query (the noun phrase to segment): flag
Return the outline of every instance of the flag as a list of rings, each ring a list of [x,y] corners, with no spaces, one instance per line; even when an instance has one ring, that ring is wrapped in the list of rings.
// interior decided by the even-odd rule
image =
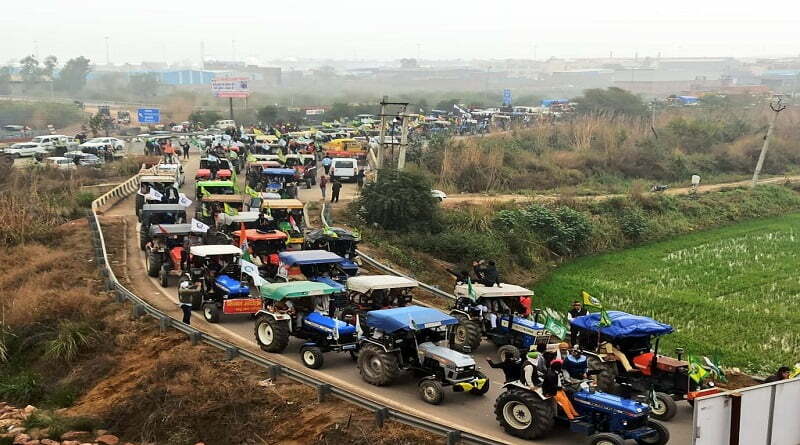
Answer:
[[[704,367],[702,363],[699,358],[690,354],[688,358],[689,366],[689,377],[697,383],[701,383],[704,378],[708,375],[708,371]]]
[[[207,160],[210,162],[218,162],[218,158],[215,156],[210,154],[207,156]]]
[[[245,193],[254,198],[259,198],[260,196],[260,194],[249,186],[248,184],[245,189]]]
[[[249,253],[247,251],[248,242],[245,224],[244,222],[240,222],[240,226],[239,245],[243,252],[243,257],[246,253],[249,257]]]
[[[233,184],[233,187],[234,193],[239,193],[238,183],[236,171],[235,169],[231,169],[231,180]]]
[[[270,283],[259,275],[252,277],[254,282],[255,286],[259,288],[264,285],[269,284]]]
[[[201,197],[206,197],[211,196],[211,193],[207,191],[204,187],[200,187]]]
[[[255,277],[260,277],[257,266],[253,263],[244,259],[245,258],[240,258],[240,264],[242,273],[252,276],[255,281]]]
[[[544,327],[555,336],[561,340],[565,339],[568,332],[567,328],[558,320],[552,317],[548,316],[545,321]]]
[[[264,132],[257,128],[253,128],[253,133],[256,135],[264,135]]]
[[[704,367],[711,373],[714,379],[723,382],[728,382],[724,372],[721,367],[709,358],[704,356],[703,359],[704,363]]]
[[[295,219],[294,219],[293,215],[290,215],[289,218],[289,223],[294,231],[296,232],[300,232],[300,230],[296,223]]]
[[[186,196],[185,194],[181,193],[179,193],[179,199],[178,203],[183,206],[185,207],[189,207],[191,206],[193,201]]]
[[[148,194],[144,196],[148,199],[157,200],[161,200],[163,196],[160,192],[151,187],[149,190]]]
[[[268,200],[263,201],[266,203],[266,209],[265,214],[270,218],[272,218],[271,209]]]
[[[583,305],[588,306],[599,308],[603,307],[599,300],[589,294],[585,291],[581,291],[581,295],[583,300]]]
[[[467,281],[467,296],[474,301],[476,301],[478,297],[472,285],[471,280],[468,276]]]
[[[286,157],[282,150],[278,150],[277,153],[278,159],[281,163],[285,165],[286,161]]]
[[[207,232],[210,227],[202,222],[192,218],[191,224],[192,228],[193,231],[198,232]]]
[[[238,210],[230,206],[227,203],[223,203],[224,207],[224,213],[230,216],[234,216],[238,215]]]
[[[275,127],[274,132],[276,137],[281,138],[282,135],[280,131],[276,128]]]
[[[246,156],[246,161],[249,162],[256,162],[257,160],[257,159],[253,154],[248,152]]]
[[[608,327],[612,325],[612,323],[609,316],[607,312],[604,308],[601,307],[600,318],[598,322],[598,326],[601,327]]]

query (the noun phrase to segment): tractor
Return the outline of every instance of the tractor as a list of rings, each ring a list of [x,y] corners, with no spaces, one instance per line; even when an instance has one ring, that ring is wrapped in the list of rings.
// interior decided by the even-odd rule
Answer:
[[[306,280],[324,283],[336,288],[342,293],[346,292],[345,285],[348,276],[340,266],[345,260],[336,254],[321,250],[306,250],[302,251],[287,251],[279,253],[279,266],[275,278],[290,281],[302,281]]]
[[[176,176],[168,174],[157,174],[155,175],[144,175],[140,176],[140,189],[136,196],[135,211],[136,215],[140,217],[142,206],[146,204],[169,203],[160,201],[148,196],[150,189],[155,190],[165,196],[179,197],[178,188],[179,185],[177,181]],[[171,191],[168,189],[175,189]]]
[[[168,279],[170,272],[175,271],[182,274],[182,268],[188,254],[185,250],[184,245],[186,238],[192,236],[192,224],[159,224],[150,226],[150,240],[145,248],[145,257],[147,273],[152,277],[158,277],[162,287],[169,287]],[[199,244],[199,239],[191,244]]]
[[[346,262],[341,265],[344,270],[351,276],[357,275],[359,267],[356,248],[361,239],[360,234],[336,227],[326,227],[326,228],[314,230],[308,233],[305,237],[304,249],[318,249],[330,251],[346,259]]]
[[[269,199],[270,193],[262,193],[261,210],[272,216],[277,223],[278,229],[290,235],[287,241],[287,250],[302,250],[305,238],[304,203],[296,199]],[[258,199],[254,199],[254,203]]]
[[[402,371],[410,371],[421,377],[418,383],[419,394],[423,401],[435,405],[442,404],[445,395],[444,386],[452,387],[453,392],[465,392],[475,396],[482,396],[489,391],[490,381],[478,368],[471,357],[438,344],[448,337],[447,327],[457,324],[458,320],[436,309],[416,306],[405,306],[396,308],[372,311],[367,314],[367,333],[361,340],[357,363],[361,376],[367,383],[378,386],[388,385],[398,378]]]
[[[216,323],[220,321],[221,315],[244,314],[256,314],[261,308],[261,299],[250,297],[250,289],[245,280],[240,265],[241,249],[232,245],[203,245],[190,247],[189,264],[189,270],[180,278],[179,293],[179,301],[192,301],[193,308],[201,308],[205,319],[211,323]],[[190,293],[191,298],[181,298],[180,294]]]
[[[300,348],[301,359],[306,367],[317,370],[324,365],[324,354],[328,352],[349,352],[354,358],[359,347],[357,328],[330,317],[330,297],[339,290],[326,284],[307,281],[293,281],[295,282],[274,283],[263,285],[260,290],[263,303],[262,308],[256,315],[254,334],[261,349],[267,352],[281,353],[287,347],[290,337],[296,337],[307,341]]]
[[[147,244],[151,242],[151,226],[157,226],[163,224],[183,224],[186,220],[186,207],[178,204],[144,204],[140,212],[140,238],[139,243],[142,250],[146,248]]]
[[[702,395],[708,395],[708,389],[714,389],[712,382],[695,383],[689,376],[689,362],[682,360],[683,349],[676,349],[677,359],[659,354],[659,337],[674,332],[672,327],[647,317],[633,315],[618,311],[607,311],[612,325],[605,327],[600,326],[601,313],[593,313],[572,319],[571,324],[577,331],[578,344],[588,358],[590,368],[601,371],[598,376],[598,386],[601,390],[628,397],[638,395],[649,395],[653,418],[666,421],[674,417],[677,412],[676,401],[685,399],[691,403],[699,390],[704,390]]]
[[[366,331],[366,314],[370,311],[410,305],[412,298],[411,291],[419,285],[415,280],[391,275],[366,275],[347,278],[347,293],[344,301],[337,301],[336,307],[341,309],[338,313],[338,318],[350,324],[355,324],[356,320],[360,320],[362,329]]]
[[[248,246],[252,248],[252,256],[258,258],[262,264],[259,268],[262,275],[269,276],[276,276],[280,262],[279,257],[279,253],[285,250],[288,237],[286,233],[277,230],[267,231],[262,231],[255,229],[250,229],[244,228],[244,237]],[[237,245],[241,245],[242,231],[241,229],[232,232],[233,238]]]
[[[510,284],[502,284],[490,287],[479,284],[462,284],[455,287],[456,301],[449,314],[458,319],[459,323],[451,332],[451,347],[459,351],[469,353],[477,350],[484,336],[497,346],[501,362],[508,353],[517,358],[528,352],[531,347],[540,344],[549,344],[552,336],[538,320],[539,312],[534,310],[533,321],[523,315],[529,310],[522,301],[533,297],[533,292],[525,288]]]
[[[572,385],[564,390],[579,416],[572,419],[566,417],[553,398],[545,395],[540,387],[528,387],[517,380],[504,384],[504,390],[495,401],[494,411],[496,418],[504,430],[512,436],[530,440],[543,438],[551,431],[557,421],[568,423],[570,431],[588,435],[590,445],[623,445],[626,440],[633,440],[640,445],[663,445],[669,442],[669,432],[665,426],[654,420],[650,420],[651,409],[646,404],[595,390],[585,381]]]

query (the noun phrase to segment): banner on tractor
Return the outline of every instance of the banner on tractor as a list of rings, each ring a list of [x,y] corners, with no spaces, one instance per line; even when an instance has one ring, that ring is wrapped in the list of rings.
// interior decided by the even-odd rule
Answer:
[[[249,299],[239,299],[223,300],[223,314],[241,314],[246,313],[250,314],[258,312],[261,308],[261,300],[257,298],[253,298]]]

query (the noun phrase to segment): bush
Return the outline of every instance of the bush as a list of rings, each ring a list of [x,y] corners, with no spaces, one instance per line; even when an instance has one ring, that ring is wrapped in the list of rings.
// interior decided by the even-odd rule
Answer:
[[[618,220],[622,233],[629,239],[636,241],[641,240],[646,232],[647,232],[648,226],[647,220],[643,212],[637,209],[632,209],[623,213]]]
[[[431,195],[431,183],[425,176],[417,172],[409,171],[401,171],[385,169],[379,172],[377,180],[366,184],[363,189],[357,205],[363,210],[359,213],[367,223],[374,224],[389,230],[406,231],[414,230],[419,231],[430,230],[438,221],[438,207],[436,201]]]
[[[39,429],[47,429],[50,437],[57,438],[69,431],[91,431],[99,426],[98,420],[89,417],[71,416],[63,416],[50,411],[38,410],[33,413],[23,422],[23,426],[28,429],[38,428]]]
[[[0,399],[14,403],[27,403],[34,402],[40,399],[44,392],[44,389],[40,383],[38,375],[30,371],[13,374],[9,374],[7,370],[3,370],[3,377],[0,377]]]
[[[45,343],[46,352],[45,353],[48,358],[70,362],[81,352],[94,342],[98,332],[85,322],[68,320],[61,320],[57,326],[55,338]]]
[[[563,255],[573,254],[583,247],[590,236],[592,231],[591,223],[584,214],[568,207],[559,207],[555,211],[540,205],[533,205],[517,210],[501,210],[496,217],[497,224],[504,227],[508,230],[522,232],[533,230],[536,235],[545,242],[548,248],[554,252]]]

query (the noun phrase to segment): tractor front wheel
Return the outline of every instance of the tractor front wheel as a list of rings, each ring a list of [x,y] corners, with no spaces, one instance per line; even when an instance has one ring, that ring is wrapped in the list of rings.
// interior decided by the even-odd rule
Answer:
[[[516,360],[520,358],[520,353],[519,348],[513,345],[504,345],[499,347],[497,352],[500,362],[505,362],[507,357],[511,357]]]
[[[454,350],[464,353],[472,353],[476,351],[481,343],[482,335],[479,325],[473,321],[464,318],[460,318],[459,322],[453,330],[451,343]]]
[[[257,318],[254,329],[257,342],[261,349],[267,352],[281,353],[286,348],[289,342],[289,327],[287,321],[280,321],[268,315],[262,315]]]
[[[652,420],[648,420],[646,426],[652,429],[655,432],[649,436],[645,438],[639,439],[637,442],[638,445],[664,445],[668,443],[670,436],[668,429],[662,424],[656,421]]]
[[[151,277],[157,277],[162,265],[162,261],[160,255],[156,252],[151,249],[146,249],[145,255],[147,274]]]
[[[655,392],[655,403],[651,403],[651,417],[661,421],[667,421],[673,418],[677,413],[677,406],[671,395],[659,392]]]
[[[384,351],[381,347],[373,344],[367,344],[359,351],[357,363],[362,378],[368,383],[378,386],[384,386],[389,384],[399,376],[400,372],[400,365],[396,354]]]
[[[426,379],[419,383],[419,394],[424,402],[434,405],[440,405],[444,399],[444,393],[442,385],[440,382],[434,379]]]
[[[599,433],[594,435],[590,436],[589,441],[589,445],[624,445],[625,441],[622,437],[616,434],[612,433]]]
[[[305,346],[301,348],[300,353],[303,364],[307,367],[311,369],[319,369],[323,367],[324,361],[324,355],[322,351],[319,347],[313,346]]]
[[[161,286],[166,288],[169,284],[168,282],[169,270],[169,266],[166,264],[162,264],[160,268],[158,276],[159,276],[159,281]]]
[[[218,323],[220,319],[220,311],[216,303],[207,303],[203,305],[203,313],[204,317],[208,322],[213,323]]]
[[[506,432],[513,436],[525,439],[539,439],[551,431],[555,423],[556,409],[554,399],[541,399],[538,395],[531,392],[519,389],[510,389],[500,394],[495,403],[494,409],[496,418]]]

